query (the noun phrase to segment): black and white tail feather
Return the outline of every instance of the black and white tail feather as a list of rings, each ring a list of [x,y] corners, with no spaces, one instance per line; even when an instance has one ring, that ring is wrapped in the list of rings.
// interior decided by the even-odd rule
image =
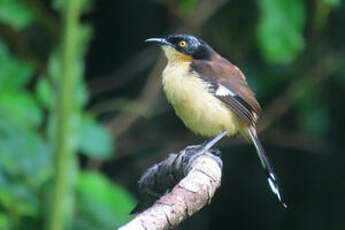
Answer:
[[[276,195],[283,207],[287,208],[287,204],[282,201],[281,194],[280,194],[278,182],[272,168],[263,148],[257,136],[255,129],[248,128],[248,132],[253,143],[255,147],[259,158],[267,176],[268,183],[273,193]]]

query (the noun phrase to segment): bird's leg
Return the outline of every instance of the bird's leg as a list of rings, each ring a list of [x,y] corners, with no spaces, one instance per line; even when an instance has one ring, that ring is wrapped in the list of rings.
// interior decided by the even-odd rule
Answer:
[[[208,151],[221,139],[227,134],[227,131],[224,131],[222,132],[212,139],[200,145],[195,145],[186,147],[185,151],[190,151],[191,149],[195,149],[196,156],[197,155],[201,155]],[[217,152],[214,153],[212,153],[217,155]]]
[[[202,148],[201,150],[203,153],[208,151],[209,150],[221,139],[227,134],[227,131],[224,131],[222,132],[215,137],[209,141],[203,144],[202,143]]]
[[[205,154],[221,139],[227,134],[227,131],[224,131],[222,132],[212,139],[200,145],[195,145],[186,147],[184,150],[186,155],[189,155],[189,161],[190,163],[194,162],[194,159],[200,156]],[[214,158],[218,163],[222,168],[222,164],[223,164],[219,156],[220,154],[219,150],[213,150],[210,156]]]

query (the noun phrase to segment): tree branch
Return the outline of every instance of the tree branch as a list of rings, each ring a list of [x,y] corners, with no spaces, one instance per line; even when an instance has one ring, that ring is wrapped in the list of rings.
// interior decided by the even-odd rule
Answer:
[[[175,227],[185,219],[195,213],[207,204],[209,204],[216,190],[221,185],[221,179],[222,161],[218,155],[210,152],[202,153],[202,146],[188,146],[177,154],[170,154],[168,158],[150,168],[146,171],[138,182],[142,200],[132,212],[137,212],[150,207],[118,230],[144,230],[148,229],[153,230],[168,229]]]

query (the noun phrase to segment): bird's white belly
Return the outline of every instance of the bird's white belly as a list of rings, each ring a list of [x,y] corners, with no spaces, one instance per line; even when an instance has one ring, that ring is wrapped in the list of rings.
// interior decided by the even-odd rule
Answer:
[[[232,112],[225,104],[215,97],[209,92],[207,83],[203,81],[198,77],[193,75],[189,70],[188,62],[184,63],[180,63],[178,66],[168,65],[163,72],[163,87],[169,101],[174,108],[177,115],[181,118],[185,125],[194,132],[206,136],[215,136],[225,130],[231,135],[235,134],[238,130],[239,124],[237,115]]]

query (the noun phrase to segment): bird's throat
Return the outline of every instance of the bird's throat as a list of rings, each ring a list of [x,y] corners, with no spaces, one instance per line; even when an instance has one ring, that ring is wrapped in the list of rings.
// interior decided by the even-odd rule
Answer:
[[[173,65],[177,64],[181,64],[183,62],[190,62],[192,59],[192,57],[190,56],[177,51],[177,50],[172,47],[168,46],[162,46],[162,48],[168,60],[169,64]]]

